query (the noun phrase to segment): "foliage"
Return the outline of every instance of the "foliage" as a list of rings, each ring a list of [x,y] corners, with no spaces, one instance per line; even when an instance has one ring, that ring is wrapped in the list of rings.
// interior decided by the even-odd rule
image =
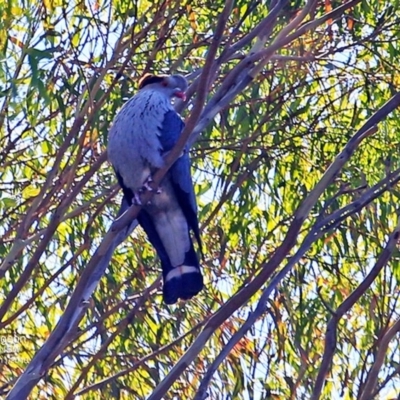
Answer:
[[[123,0],[52,1],[0,0],[0,50],[1,236],[0,327],[0,393],[6,396],[57,325],[86,267],[115,219],[122,199],[105,153],[108,129],[119,108],[136,91],[136,81],[146,72],[187,74],[191,84],[188,103],[176,105],[189,123],[193,165],[204,249],[205,290],[193,300],[168,307],[161,302],[158,260],[140,228],[118,247],[77,328],[73,330],[64,349],[43,365],[30,398],[139,399],[200,399],[207,390],[211,399],[392,398],[400,391],[399,372],[400,255],[396,247],[399,230],[398,210],[400,170],[399,114],[382,106],[399,91],[400,21],[398,2],[313,0],[307,1],[133,1]],[[199,93],[206,96],[205,107],[195,121],[190,119],[201,105]],[[377,118],[371,129],[357,132],[374,114]],[[336,159],[337,170],[329,179],[329,166]]]

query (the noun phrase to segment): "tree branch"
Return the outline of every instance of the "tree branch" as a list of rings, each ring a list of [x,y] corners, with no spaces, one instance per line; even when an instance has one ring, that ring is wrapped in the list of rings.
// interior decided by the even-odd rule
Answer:
[[[317,400],[320,398],[322,389],[327,375],[336,349],[337,337],[337,330],[338,324],[341,318],[360,298],[367,290],[391,257],[396,248],[400,235],[400,218],[398,218],[398,223],[396,228],[390,236],[386,246],[381,253],[376,263],[367,276],[361,283],[339,307],[336,312],[331,318],[327,325],[325,340],[325,346],[324,353],[311,400]],[[393,327],[387,332],[382,341],[374,365],[370,371],[367,379],[367,383],[359,400],[369,400],[374,389],[380,368],[383,362],[389,342],[400,329],[400,318]]]
[[[283,242],[277,249],[269,261],[262,267],[262,271],[255,277],[253,281],[231,298],[215,313],[192,345],[170,372],[158,386],[148,400],[159,400],[164,395],[175,380],[190,364],[202,349],[207,341],[221,324],[241,306],[245,305],[251,296],[255,294],[279,266],[281,262],[285,259],[296,242],[297,236],[306,218],[322,193],[331,183],[352,155],[362,140],[372,133],[376,131],[374,125],[383,119],[400,104],[400,93],[397,93],[384,105],[357,131],[334,161],[314,188],[302,203],[294,215],[294,219]],[[263,306],[271,292],[292,267],[291,266],[282,270],[264,292],[257,307],[258,313],[263,312]],[[235,334],[224,348],[231,349],[255,321],[257,314],[252,313],[245,324],[236,336]],[[199,400],[205,391],[206,383],[199,391]],[[216,366],[223,359],[215,359]]]

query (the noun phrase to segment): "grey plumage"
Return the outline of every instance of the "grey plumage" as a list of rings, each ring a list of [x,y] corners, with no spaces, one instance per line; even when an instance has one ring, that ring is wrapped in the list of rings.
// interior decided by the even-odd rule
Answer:
[[[127,201],[131,203],[153,170],[163,166],[163,154],[172,149],[179,137],[184,125],[180,117],[175,111],[171,103],[172,97],[183,97],[188,85],[185,78],[179,75],[171,76],[148,76],[141,82],[139,92],[125,104],[115,119],[109,134],[108,157],[115,170]],[[200,243],[197,216],[197,209],[190,172],[190,162],[187,152],[176,161],[161,183],[161,193],[154,195],[150,204],[144,205],[138,216],[138,220],[158,253],[162,264],[164,280],[164,299],[166,303],[175,303],[179,298],[187,299],[198,293],[203,285],[199,264],[190,235],[191,229]]]
[[[166,98],[153,91],[144,91],[129,100],[123,107],[117,116],[109,133],[108,156],[115,169],[119,171],[126,185],[136,191],[142,186],[145,180],[150,174],[150,167],[159,168],[163,166],[162,149],[159,139],[161,125],[165,114],[171,107]],[[141,174],[136,173],[141,170]],[[130,169],[126,168],[128,165]]]

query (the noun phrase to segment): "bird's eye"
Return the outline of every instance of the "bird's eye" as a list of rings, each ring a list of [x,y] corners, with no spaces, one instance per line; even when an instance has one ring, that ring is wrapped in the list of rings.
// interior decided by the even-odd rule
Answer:
[[[168,85],[168,83],[165,79],[162,83],[162,86],[167,87]]]

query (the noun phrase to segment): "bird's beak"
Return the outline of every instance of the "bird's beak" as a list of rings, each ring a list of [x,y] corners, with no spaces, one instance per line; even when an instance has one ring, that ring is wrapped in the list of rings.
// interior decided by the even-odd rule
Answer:
[[[183,100],[184,102],[186,99],[186,95],[184,91],[178,90],[175,92],[175,96]]]

